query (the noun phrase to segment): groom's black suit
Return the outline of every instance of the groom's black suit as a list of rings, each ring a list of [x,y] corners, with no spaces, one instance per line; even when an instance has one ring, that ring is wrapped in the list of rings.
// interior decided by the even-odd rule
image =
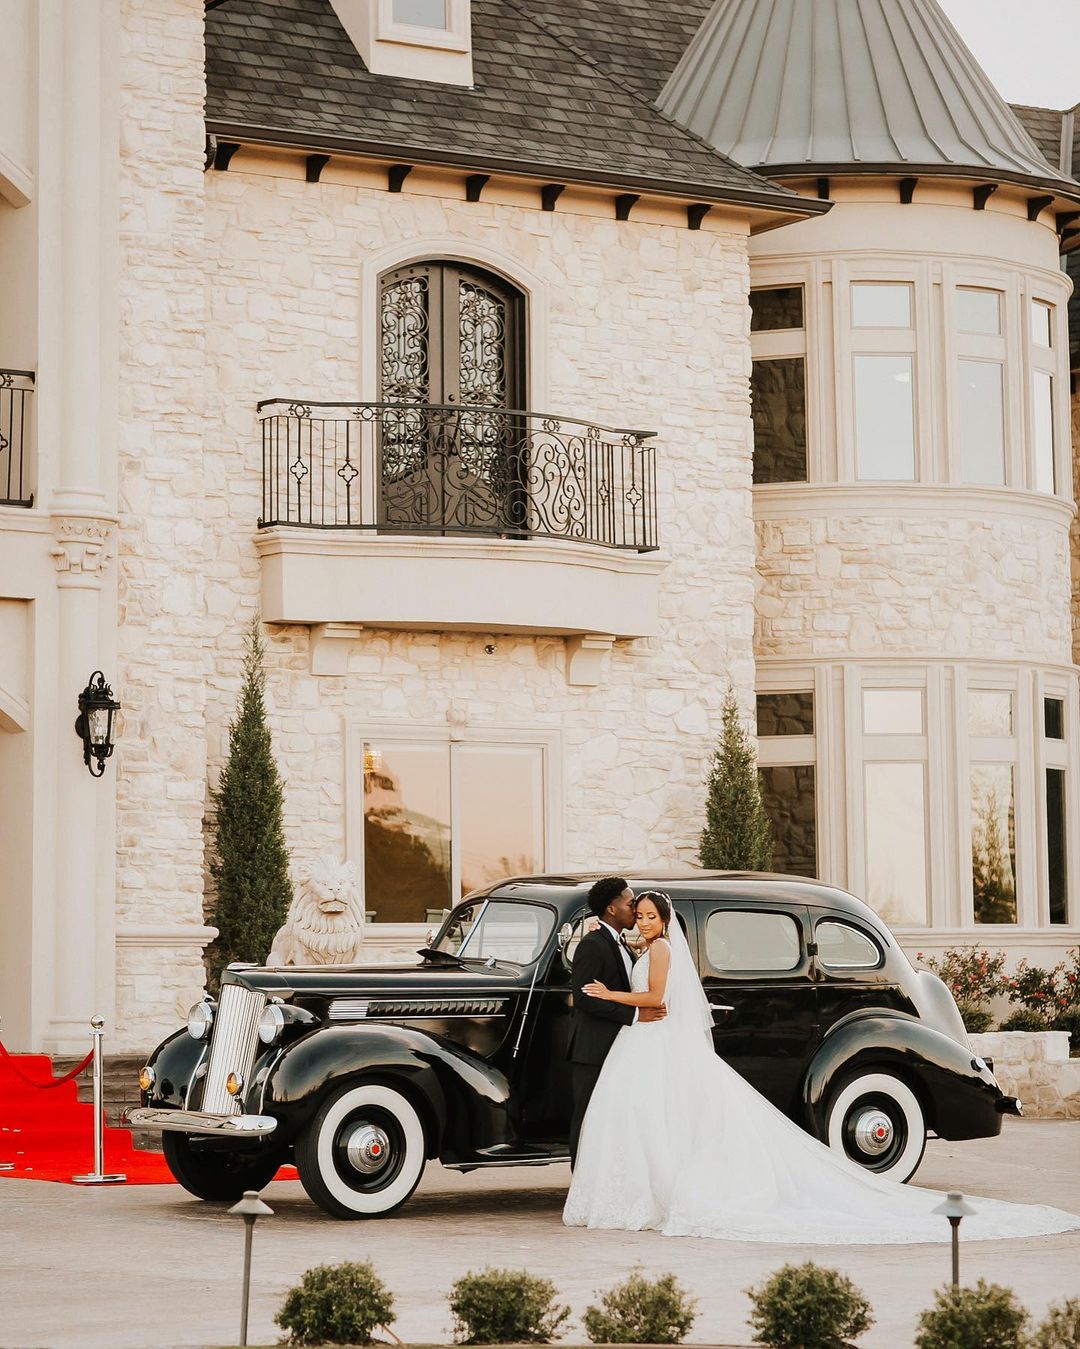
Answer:
[[[575,1161],[582,1122],[605,1059],[620,1029],[634,1021],[635,1008],[617,1003],[590,997],[583,993],[584,984],[599,980],[609,989],[630,992],[630,983],[620,946],[607,929],[602,926],[581,938],[573,961],[572,978],[574,1013],[568,1051],[571,1067],[573,1106],[569,1142],[571,1164]]]

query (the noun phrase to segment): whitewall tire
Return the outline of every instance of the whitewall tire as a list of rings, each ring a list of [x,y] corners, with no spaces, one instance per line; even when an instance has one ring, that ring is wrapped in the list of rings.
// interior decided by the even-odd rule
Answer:
[[[917,1096],[903,1080],[889,1073],[879,1071],[864,1073],[846,1082],[831,1099],[828,1110],[826,1138],[830,1147],[875,1174],[900,1182],[908,1181],[922,1160],[926,1138],[925,1116]]]
[[[333,1216],[347,1219],[382,1216],[391,1212],[409,1199],[422,1174],[426,1158],[426,1142],[422,1120],[410,1100],[397,1089],[378,1083],[364,1083],[344,1088],[328,1098],[296,1144],[296,1163],[303,1186],[313,1201]]]

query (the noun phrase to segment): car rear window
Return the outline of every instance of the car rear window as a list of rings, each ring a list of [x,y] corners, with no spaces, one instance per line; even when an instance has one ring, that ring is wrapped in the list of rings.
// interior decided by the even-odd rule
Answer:
[[[709,915],[705,928],[706,951],[711,968],[719,972],[774,972],[794,970],[801,962],[801,948],[799,926],[791,915],[769,911],[718,910]]]
[[[815,929],[821,964],[831,968],[842,969],[877,968],[882,964],[883,954],[877,943],[869,936],[846,922],[833,919],[826,919],[819,921]]]

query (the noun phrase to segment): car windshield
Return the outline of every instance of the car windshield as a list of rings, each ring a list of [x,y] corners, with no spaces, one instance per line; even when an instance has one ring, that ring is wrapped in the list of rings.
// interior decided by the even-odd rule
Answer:
[[[555,918],[551,910],[531,903],[489,900],[463,905],[454,914],[435,944],[435,950],[467,959],[496,959],[526,965],[537,958],[546,944],[554,926]]]

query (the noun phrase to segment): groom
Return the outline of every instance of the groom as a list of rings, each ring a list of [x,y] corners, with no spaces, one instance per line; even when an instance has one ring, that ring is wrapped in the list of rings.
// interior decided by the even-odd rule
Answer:
[[[588,894],[588,905],[598,921],[597,929],[582,937],[573,960],[572,979],[574,1012],[569,1044],[573,1106],[569,1142],[571,1165],[575,1163],[582,1122],[606,1057],[620,1029],[636,1020],[657,1021],[667,1014],[663,1007],[638,1009],[584,995],[584,985],[598,980],[610,989],[629,992],[633,958],[625,940],[625,931],[635,925],[634,895],[623,877],[604,877],[593,884]]]

